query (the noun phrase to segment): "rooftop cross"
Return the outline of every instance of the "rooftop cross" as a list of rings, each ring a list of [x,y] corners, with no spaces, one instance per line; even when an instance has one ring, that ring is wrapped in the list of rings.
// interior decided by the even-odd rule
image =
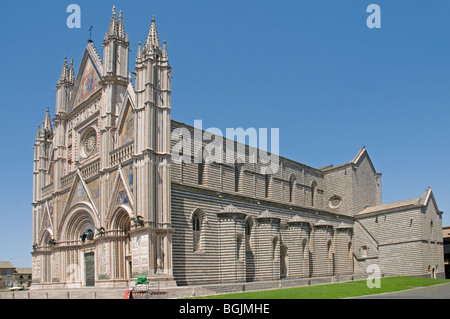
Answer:
[[[89,29],[89,32],[90,34],[88,42],[93,42],[92,39],[92,32],[93,26],[91,25]]]

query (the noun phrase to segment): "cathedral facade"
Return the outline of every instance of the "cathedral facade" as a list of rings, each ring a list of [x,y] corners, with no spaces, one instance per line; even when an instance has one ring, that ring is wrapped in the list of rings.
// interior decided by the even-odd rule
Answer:
[[[129,69],[129,43],[121,11],[117,18],[115,8],[103,44],[103,59],[91,40],[86,47],[76,76],[73,61],[64,60],[62,72],[57,82],[55,113],[52,120],[49,108],[37,133],[34,146],[32,288],[126,287],[133,284],[139,276],[163,286],[173,286],[334,276],[365,273],[369,265],[375,265],[386,275],[442,276],[444,271],[441,215],[431,189],[414,199],[386,204],[381,201],[381,174],[376,171],[365,148],[361,149],[353,160],[343,165],[314,168],[280,156],[275,168],[249,159],[255,150],[245,144],[242,152],[235,151],[239,143],[233,141],[234,162],[207,162],[207,146],[189,140],[189,148],[194,150],[185,161],[174,160],[173,150],[181,137],[173,133],[181,131],[195,134],[195,128],[171,119],[171,72],[165,40],[161,46],[154,17],[144,44],[139,43],[133,73]]]

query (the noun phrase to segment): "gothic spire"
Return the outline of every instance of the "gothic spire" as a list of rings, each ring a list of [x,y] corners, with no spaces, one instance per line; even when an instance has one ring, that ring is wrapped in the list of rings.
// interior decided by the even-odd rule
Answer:
[[[124,24],[123,20],[122,11],[119,12],[118,28],[117,32],[120,39],[125,40],[125,31]]]
[[[167,60],[168,58],[167,49],[166,42],[164,39],[163,45],[162,56],[163,60]]]
[[[113,6],[112,11],[112,17],[110,23],[109,31],[108,32],[108,36],[117,36],[117,22],[116,17],[115,6]]]
[[[35,140],[39,140],[40,136],[40,132],[41,134],[40,130],[40,126],[38,126],[36,138]]]
[[[136,60],[139,61],[142,59],[142,51],[141,42],[139,42],[138,47]]]
[[[44,119],[42,128],[44,131],[45,132],[52,132],[52,128],[49,109],[47,106],[47,109],[46,114]]]
[[[72,84],[74,84],[75,80],[74,74],[74,70],[73,59],[71,59],[70,68],[69,66],[68,72],[68,76],[67,74],[68,80],[68,82]]]
[[[160,48],[158,35],[156,27],[155,18],[153,15],[151,25],[149,31],[145,44],[145,48],[151,51],[154,48]]]
[[[68,72],[67,61],[67,57],[65,57],[64,60],[63,68],[61,74],[59,78],[58,84],[61,83],[65,82],[67,80]]]

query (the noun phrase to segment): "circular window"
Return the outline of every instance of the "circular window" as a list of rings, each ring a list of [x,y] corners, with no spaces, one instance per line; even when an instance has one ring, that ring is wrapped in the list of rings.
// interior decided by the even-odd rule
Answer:
[[[82,154],[86,157],[90,156],[94,151],[96,149],[97,141],[97,135],[95,130],[90,130],[85,136],[82,143],[82,149],[84,154]]]
[[[332,208],[336,208],[340,206],[342,202],[342,198],[336,194],[329,199],[329,207]]]

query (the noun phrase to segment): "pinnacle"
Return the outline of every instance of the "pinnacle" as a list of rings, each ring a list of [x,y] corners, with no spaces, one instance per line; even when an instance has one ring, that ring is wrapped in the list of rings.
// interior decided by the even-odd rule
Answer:
[[[153,15],[151,25],[149,31],[145,44],[145,48],[151,50],[154,48],[160,48],[158,35],[156,25],[155,18]]]
[[[166,42],[164,39],[163,43],[163,47],[162,56],[165,61],[168,57],[167,50]]]
[[[125,39],[125,31],[122,12],[121,10],[119,14],[118,29],[118,37],[121,39]]]
[[[40,136],[40,126],[38,126],[36,138],[36,140],[38,140]]]
[[[141,42],[139,42],[138,47],[136,60],[140,60],[142,57],[142,51]]]
[[[117,24],[115,8],[115,6],[113,6],[112,11],[112,17],[110,23],[108,34],[110,36],[116,36],[117,34],[117,27],[116,29]]]
[[[65,57],[64,60],[62,71],[57,83],[57,85],[66,84],[64,83],[74,84],[75,80],[74,76],[74,72],[73,59],[71,59],[70,67],[68,67],[67,61],[67,57]]]
[[[119,12],[119,18],[117,21],[115,5],[114,7],[113,5],[112,12],[112,17],[110,23],[110,25],[105,37],[105,41],[110,37],[114,37],[124,41],[127,41],[127,37],[125,33],[125,29],[123,19],[123,14],[121,10]]]
[[[63,68],[59,79],[58,82],[58,83],[62,83],[66,81],[67,77],[68,70],[67,63],[67,57],[65,57],[64,60]]]
[[[45,117],[43,123],[42,129],[47,132],[52,132],[52,128],[49,109],[48,106],[46,112]]]
[[[68,73],[68,82],[74,84],[75,80],[74,74],[74,70],[73,59],[71,59],[70,68],[69,66]]]

